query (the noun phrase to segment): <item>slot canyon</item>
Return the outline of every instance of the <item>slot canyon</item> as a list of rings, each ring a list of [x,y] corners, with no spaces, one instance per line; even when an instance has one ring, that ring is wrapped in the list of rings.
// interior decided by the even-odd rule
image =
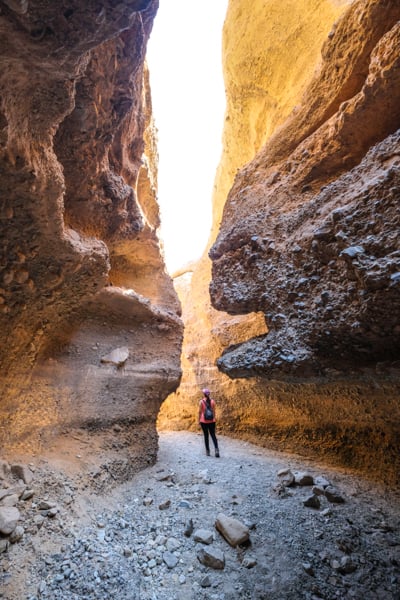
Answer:
[[[170,275],[165,264],[158,199],[157,115],[153,113],[146,49],[159,6],[158,0],[0,0],[0,225],[1,229],[0,336],[0,560],[0,597],[9,600],[108,599],[117,593],[120,600],[213,599],[399,599],[400,543],[395,526],[386,527],[393,540],[389,565],[375,567],[390,583],[361,581],[340,588],[339,581],[294,588],[289,575],[280,589],[275,581],[236,591],[211,584],[189,589],[183,574],[165,595],[145,582],[137,595],[110,566],[109,587],[67,588],[65,572],[52,586],[42,573],[20,574],[18,561],[39,553],[37,534],[52,557],[61,554],[56,542],[70,526],[33,532],[29,521],[35,478],[44,498],[43,510],[54,524],[60,515],[46,496],[58,496],[57,504],[87,516],[87,493],[105,507],[107,494],[136,481],[130,492],[148,502],[146,471],[158,474],[159,446],[171,453],[173,434],[203,450],[197,417],[202,387],[210,388],[218,406],[217,432],[232,448],[232,469],[240,468],[236,443],[257,452],[271,452],[271,465],[284,467],[284,457],[355,478],[387,498],[399,491],[400,435],[400,2],[387,0],[229,0],[222,35],[222,62],[226,96],[221,159],[216,168],[212,200],[212,225],[202,257]],[[28,511],[22,543],[14,534],[23,511]],[[92,543],[87,542],[79,561],[91,561]],[[314,569],[303,560],[302,577],[314,577]],[[356,572],[346,561],[338,562],[344,576]],[[120,552],[131,561],[136,553],[126,549]],[[393,522],[400,511],[392,500]],[[114,496],[119,522],[123,512]],[[50,567],[63,559],[48,558]],[[281,494],[294,494],[283,484]]]

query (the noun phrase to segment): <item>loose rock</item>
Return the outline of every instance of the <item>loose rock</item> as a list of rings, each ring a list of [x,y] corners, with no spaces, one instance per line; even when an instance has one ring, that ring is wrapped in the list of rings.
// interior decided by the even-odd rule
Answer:
[[[164,552],[163,557],[163,559],[169,569],[171,569],[175,567],[178,563],[178,559],[175,555],[170,552]]]
[[[231,546],[235,547],[248,541],[249,539],[249,531],[248,527],[236,519],[220,513],[217,517],[215,524],[216,528]]]
[[[20,520],[12,533],[0,539],[0,563],[3,573],[10,573],[10,578],[1,581],[1,590],[6,600],[108,600],[115,598],[134,600],[140,591],[140,600],[163,600],[194,598],[201,600],[271,599],[312,600],[319,598],[341,598],[351,590],[352,598],[397,598],[400,542],[397,523],[400,516],[395,500],[381,497],[381,488],[376,486],[377,497],[371,494],[371,482],[364,486],[362,480],[334,474],[349,499],[346,503],[329,504],[325,494],[318,496],[324,511],[311,512],[303,507],[303,486],[281,487],[290,494],[277,497],[271,490],[281,463],[285,466],[285,457],[233,440],[224,440],[225,455],[230,458],[213,465],[211,486],[196,476],[206,459],[202,452],[202,439],[193,434],[180,432],[160,435],[160,463],[138,474],[128,483],[114,488],[111,494],[96,487],[100,476],[89,479],[83,476],[72,480],[54,468],[37,466],[34,474],[35,502],[19,502]],[[255,533],[250,540],[233,547],[213,529],[209,530],[211,544],[194,540],[193,532],[204,529],[220,514],[234,519]],[[294,474],[307,472],[300,460],[290,457]],[[9,496],[16,491],[15,481],[4,479],[1,484]],[[160,511],[168,484],[170,509]],[[157,480],[161,468],[164,476],[174,474],[173,479]],[[182,499],[188,500],[192,508],[188,519],[188,508],[181,505]],[[314,480],[324,489],[316,466]],[[50,519],[47,511],[58,509],[56,518]],[[147,496],[154,501],[148,507],[142,503]],[[83,519],[79,516],[85,506],[90,509]]]
[[[206,548],[200,548],[197,553],[197,557],[200,562],[206,566],[214,569],[221,570],[225,567],[225,558],[223,552],[216,548],[208,547]]]
[[[15,507],[0,507],[0,533],[7,535],[11,534],[15,529],[20,518],[20,514],[19,510]]]
[[[11,465],[11,473],[19,479],[23,481],[24,483],[29,485],[32,481],[33,474],[32,473],[27,465],[21,464],[15,464]]]
[[[279,471],[278,471],[277,475],[281,484],[287,487],[294,485],[295,481],[295,477],[291,470],[287,468]]]
[[[311,495],[303,501],[304,506],[316,509],[319,509],[320,507],[320,501],[318,496],[314,494]]]
[[[213,541],[213,532],[205,529],[199,529],[195,531],[193,535],[193,539],[197,542],[199,542],[208,545],[212,543]]]
[[[325,493],[326,498],[332,503],[344,503],[344,498],[336,488],[332,486],[327,486],[324,491]]]

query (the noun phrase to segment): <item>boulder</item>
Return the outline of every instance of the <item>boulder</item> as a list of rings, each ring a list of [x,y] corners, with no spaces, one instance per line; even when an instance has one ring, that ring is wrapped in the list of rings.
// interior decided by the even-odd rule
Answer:
[[[249,531],[248,527],[235,518],[219,513],[215,522],[216,529],[217,529],[228,543],[233,547],[235,547],[248,541],[249,539]]]
[[[334,503],[343,503],[345,502],[344,498],[341,494],[335,487],[330,485],[326,487],[324,491],[325,495],[329,502]]]
[[[16,477],[21,480],[26,484],[30,484],[32,482],[32,478],[33,476],[31,471],[27,465],[21,464],[14,464],[12,465],[11,466],[11,473]]]
[[[19,519],[20,519],[20,514],[19,510],[15,507],[0,507],[0,534],[8,535],[12,533],[16,527]]]
[[[282,469],[277,473],[280,483],[286,487],[289,487],[295,484],[295,477],[294,475],[289,468],[285,468],[287,469]]]
[[[313,485],[314,481],[314,480],[313,476],[309,473],[305,472],[298,472],[300,473],[295,473],[295,483],[300,486],[309,486]]]

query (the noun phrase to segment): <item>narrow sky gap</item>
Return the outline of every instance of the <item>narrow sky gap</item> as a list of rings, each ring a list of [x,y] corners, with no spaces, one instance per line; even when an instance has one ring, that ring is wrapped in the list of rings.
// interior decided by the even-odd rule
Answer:
[[[205,247],[211,227],[211,199],[215,173],[221,154],[221,141],[225,104],[225,98],[221,60],[222,31],[228,0],[206,0],[200,3],[183,0],[161,0],[148,46],[147,58],[149,64],[153,103],[153,111],[159,139],[159,200],[162,223],[160,236],[163,241],[167,268],[172,273],[190,261],[199,258]]]

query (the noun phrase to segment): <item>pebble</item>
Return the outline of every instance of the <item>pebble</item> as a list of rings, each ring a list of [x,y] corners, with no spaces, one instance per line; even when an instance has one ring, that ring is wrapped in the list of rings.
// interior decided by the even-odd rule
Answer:
[[[175,555],[170,552],[164,552],[163,555],[163,560],[169,569],[171,569],[175,567],[178,563],[178,559]]]
[[[304,506],[316,509],[320,509],[320,500],[318,495],[314,494],[313,494],[309,496],[303,501]]]
[[[207,575],[201,579],[200,584],[202,588],[206,588],[211,587],[211,581],[209,576]]]
[[[213,532],[205,529],[198,529],[193,533],[193,537],[194,541],[202,543],[208,545],[212,543],[214,537]]]
[[[210,567],[214,569],[223,569],[225,565],[225,558],[224,554],[220,549],[211,547],[201,547],[197,552],[197,557],[200,562],[204,565]]]
[[[245,556],[243,560],[242,561],[242,566],[248,569],[250,569],[256,566],[257,564],[257,560],[255,557],[249,556]]]
[[[193,520],[191,519],[190,519],[185,523],[184,534],[186,537],[190,537],[192,535],[194,528]]]
[[[295,477],[291,470],[289,468],[285,468],[278,471],[277,474],[280,483],[286,487],[289,487],[295,484]]]
[[[327,486],[324,490],[325,495],[328,500],[333,503],[344,503],[345,501],[343,496],[342,495],[335,487],[331,486]]]

